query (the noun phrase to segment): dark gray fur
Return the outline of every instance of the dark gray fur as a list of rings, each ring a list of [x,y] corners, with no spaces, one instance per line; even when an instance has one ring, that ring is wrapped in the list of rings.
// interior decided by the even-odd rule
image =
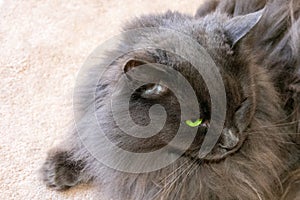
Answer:
[[[165,14],[141,16],[127,24],[124,30],[147,27],[162,27],[179,31],[193,38],[207,50],[217,65],[224,80],[228,102],[226,122],[221,139],[211,153],[203,160],[196,160],[195,155],[206,131],[205,127],[199,128],[198,134],[194,143],[184,156],[171,165],[158,171],[142,174],[132,174],[120,172],[104,166],[93,157],[82,144],[74,130],[69,139],[56,149],[51,151],[42,170],[43,179],[47,186],[60,190],[68,188],[78,183],[93,180],[106,193],[114,199],[179,199],[226,200],[241,199],[245,200],[262,199],[295,199],[299,197],[300,163],[299,159],[300,151],[300,71],[299,67],[300,33],[300,1],[271,0],[267,2],[252,0],[213,0],[200,7],[195,17],[169,11]],[[131,108],[133,120],[138,124],[146,125],[149,121],[148,110],[154,103],[159,103],[167,109],[168,117],[166,125],[159,135],[147,140],[142,140],[122,135],[114,123],[106,102],[117,81],[131,61],[129,67],[135,67],[139,60],[167,65],[177,70],[187,78],[198,96],[202,117],[209,122],[210,116],[210,98],[206,87],[200,75],[196,73],[189,63],[176,55],[157,49],[152,49],[126,54],[112,63],[105,75],[106,79],[99,83],[96,99],[98,116],[109,137],[124,149],[137,152],[143,152],[150,148],[154,150],[161,147],[172,138],[178,127],[179,120],[179,107],[178,102],[172,93],[164,93],[154,98],[141,98],[141,93],[147,89],[139,91],[132,97]],[[260,20],[236,41],[227,26],[234,17],[255,12],[266,7]],[[146,38],[125,38],[120,46],[109,55],[127,52],[141,41],[154,41],[163,36],[168,40],[174,39],[162,34],[158,36],[154,35]],[[86,123],[81,125],[86,140],[95,148],[99,148],[93,138],[97,133],[91,132],[93,124]],[[228,134],[228,130],[234,131],[234,137]],[[164,41],[158,41],[158,45],[164,46]],[[174,49],[179,48],[174,40]],[[83,117],[86,108],[82,108]],[[236,138],[238,145],[233,145]]]

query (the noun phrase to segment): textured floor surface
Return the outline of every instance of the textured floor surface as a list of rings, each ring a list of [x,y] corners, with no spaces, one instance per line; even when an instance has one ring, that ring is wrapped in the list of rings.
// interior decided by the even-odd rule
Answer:
[[[72,120],[72,92],[77,72],[86,58],[95,47],[119,32],[122,22],[140,14],[166,11],[168,9],[193,14],[200,3],[200,0],[196,1],[168,0],[164,1],[158,0],[126,0],[122,1],[116,0],[84,0],[76,1],[60,0],[35,1],[31,0],[23,1],[6,1],[0,0],[0,110],[0,199],[29,199],[33,200],[48,199],[107,199],[100,193],[96,193],[92,186],[78,186],[66,192],[57,192],[49,190],[39,181],[37,171],[45,158],[47,150],[63,138]]]

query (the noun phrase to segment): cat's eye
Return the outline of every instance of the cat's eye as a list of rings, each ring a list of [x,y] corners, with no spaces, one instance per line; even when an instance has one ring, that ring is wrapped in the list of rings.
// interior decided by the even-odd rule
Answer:
[[[186,124],[191,127],[197,127],[201,125],[203,121],[203,119],[197,119],[196,121],[188,120],[185,121]]]

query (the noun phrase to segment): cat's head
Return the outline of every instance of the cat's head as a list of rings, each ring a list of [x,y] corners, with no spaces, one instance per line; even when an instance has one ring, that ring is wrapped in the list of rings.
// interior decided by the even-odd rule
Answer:
[[[211,109],[210,93],[202,75],[193,67],[190,61],[177,54],[177,49],[181,48],[173,37],[163,29],[177,31],[191,38],[205,49],[216,65],[222,77],[226,92],[227,103],[226,118],[223,130],[218,142],[211,153],[205,159],[212,160],[221,159],[238,150],[242,145],[246,137],[245,131],[250,124],[256,108],[255,94],[257,89],[254,83],[255,68],[245,54],[238,51],[242,41],[251,31],[259,21],[263,14],[263,10],[251,14],[229,18],[225,15],[217,13],[198,19],[176,13],[169,12],[164,15],[146,16],[135,20],[126,26],[125,31],[151,27],[162,29],[155,34],[147,35],[140,34],[139,37],[124,37],[118,53],[123,50],[124,54],[115,61],[107,72],[108,81],[112,92],[117,79],[122,75],[126,75],[130,82],[130,73],[142,66],[153,63],[164,65],[179,72],[189,83],[197,97],[200,113],[198,117],[191,119],[191,121],[202,120],[198,127],[198,132],[191,146],[185,155],[195,156],[200,147],[204,137],[210,127]],[[105,125],[110,132],[108,136],[125,149],[135,152],[148,152],[156,150],[164,146],[174,138],[178,130],[180,124],[189,119],[181,119],[181,108],[175,93],[178,91],[171,91],[166,84],[155,83],[147,83],[135,90],[130,97],[129,110],[131,118],[137,125],[144,126],[150,124],[149,109],[156,104],[163,106],[167,114],[166,122],[158,134],[148,138],[136,138],[122,133],[112,121]],[[140,43],[148,43],[155,41],[155,48],[136,49]],[[165,45],[174,50],[172,53],[165,50]],[[189,137],[188,132],[185,137]],[[151,76],[146,74],[143,76]]]
[[[278,187],[282,184],[278,177],[285,172],[291,150],[287,149],[286,128],[277,125],[284,120],[285,114],[281,107],[282,102],[269,67],[258,61],[262,59],[269,65],[278,64],[278,60],[274,59],[279,53],[270,52],[262,53],[268,49],[273,49],[272,45],[278,37],[277,32],[287,23],[275,23],[276,29],[271,29],[265,24],[273,24],[271,13],[276,13],[276,20],[281,12],[277,12],[278,5],[268,11],[260,22],[263,11],[231,18],[226,15],[215,12],[202,18],[195,18],[177,13],[169,12],[165,14],[145,16],[134,20],[126,26],[125,31],[134,31],[138,29],[136,34],[124,34],[120,45],[114,46],[108,55],[109,59],[104,61],[108,67],[95,88],[90,88],[94,79],[86,83],[86,79],[92,79],[103,67],[98,65],[88,72],[83,89],[78,92],[84,92],[84,113],[85,117],[79,121],[77,128],[83,142],[93,157],[88,159],[90,174],[98,174],[108,190],[112,190],[122,199],[170,199],[276,199]],[[199,55],[192,50],[195,43],[203,47],[215,64],[224,85],[227,103],[225,123],[221,122],[222,132],[212,151],[203,159],[198,156],[199,149],[208,137],[213,125],[213,95],[218,97],[218,91],[207,89],[215,84],[210,77],[205,77],[196,69],[201,68],[211,71],[206,65],[201,65],[201,55],[198,60],[199,66],[185,55]],[[171,90],[165,82],[147,82],[138,88],[130,87],[132,91],[127,101],[127,89],[135,79],[134,75],[139,68],[152,66],[159,71],[164,66],[181,74],[191,87],[197,99],[198,116],[192,116],[195,107],[191,106],[188,91]],[[154,123],[161,124],[155,117],[164,113],[156,112],[156,103],[165,109],[167,116],[166,121],[159,133],[151,137],[141,138],[147,134],[143,131],[135,132],[136,138],[125,131],[117,122],[129,122],[124,125],[130,130],[131,126],[148,127]],[[193,138],[193,144],[186,149],[170,149],[166,156],[155,154],[148,159],[147,155],[169,145],[182,124],[187,128],[182,141]],[[150,73],[138,74],[144,78],[155,78],[162,75]],[[190,118],[182,118],[182,106],[191,112]],[[153,169],[154,164],[165,161],[160,158],[166,158],[167,165]],[[182,105],[176,95],[179,93],[187,99]],[[193,42],[186,46],[179,45],[189,37]],[[181,37],[173,37],[169,30],[181,33]],[[191,120],[197,127],[192,127],[185,120]],[[151,33],[139,29],[155,28]],[[275,50],[281,53],[286,53],[283,47]],[[97,122],[91,120],[95,117],[94,108],[96,108]],[[172,157],[178,156],[175,160],[167,161]],[[277,42],[276,46],[282,46],[282,42]],[[196,130],[197,134],[193,135],[191,130]],[[101,130],[108,137],[102,137]],[[264,32],[260,40],[259,32]],[[93,54],[93,58],[103,54]],[[110,100],[118,100],[119,105]],[[128,117],[122,117],[127,111]],[[161,70],[163,76],[167,71]],[[186,52],[184,56],[178,52]],[[282,59],[279,64],[287,61]],[[88,112],[92,106],[92,113]],[[98,124],[102,126],[100,132]],[[174,76],[175,83],[178,77]],[[272,53],[271,58],[267,53]],[[112,183],[116,183],[112,188]]]

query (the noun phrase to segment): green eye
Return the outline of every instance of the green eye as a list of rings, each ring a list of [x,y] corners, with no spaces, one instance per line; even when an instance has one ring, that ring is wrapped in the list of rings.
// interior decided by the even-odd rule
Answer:
[[[194,122],[190,120],[187,120],[185,121],[188,126],[192,127],[196,127],[200,125],[201,125],[201,124],[203,120],[202,119],[198,119]]]

